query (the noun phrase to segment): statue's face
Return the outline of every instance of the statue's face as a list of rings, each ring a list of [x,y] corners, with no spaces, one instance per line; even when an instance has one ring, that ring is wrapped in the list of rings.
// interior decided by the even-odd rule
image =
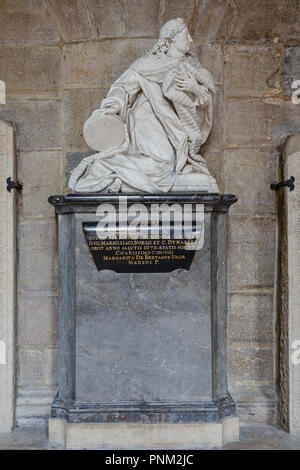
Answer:
[[[174,41],[174,45],[179,52],[185,53],[189,52],[192,41],[193,42],[191,37],[187,28],[184,28],[181,32],[177,33],[173,41]]]

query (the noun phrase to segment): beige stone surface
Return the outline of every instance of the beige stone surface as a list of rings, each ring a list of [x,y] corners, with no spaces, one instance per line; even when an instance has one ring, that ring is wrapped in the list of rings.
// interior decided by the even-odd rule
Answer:
[[[89,18],[89,14],[86,5],[86,3],[81,0],[45,0],[45,3],[51,15],[60,35],[66,42],[71,41],[85,40],[93,36],[91,23]]]
[[[235,395],[236,399],[238,399],[240,404],[242,403],[244,404],[248,403],[257,404],[263,403],[276,404],[276,388],[274,383],[265,383],[262,381],[255,381],[251,383],[236,381],[231,380],[229,385],[231,390]]]
[[[50,292],[56,291],[57,287],[57,258],[55,255],[57,247],[56,225],[54,221],[29,221],[19,223],[18,241],[19,251],[19,256],[22,261],[19,265],[19,289],[29,292],[35,292],[39,291]]]
[[[223,35],[219,32],[222,27],[224,22],[226,23],[228,16],[228,8],[231,2],[230,0],[212,0],[208,1],[204,1],[198,2],[198,7],[194,19],[194,25],[192,31],[194,36],[201,38],[201,40],[205,42],[209,41],[213,41],[217,39],[222,39]]]
[[[208,150],[203,151],[202,154],[207,164],[207,166],[211,175],[216,179],[220,192],[224,192],[223,179],[222,173],[223,165],[223,153],[222,151],[214,150]]]
[[[64,0],[63,2],[60,0],[45,0],[45,3],[60,36],[67,42],[83,40],[93,37],[93,31],[86,3],[81,0]]]
[[[230,210],[231,214],[275,215],[276,211],[276,193],[270,190],[270,184],[278,179],[279,159],[279,155],[277,151],[272,150],[232,149],[224,152],[224,169],[225,193],[235,194],[238,198],[238,202],[232,206]]]
[[[268,346],[240,345],[236,344],[234,345],[229,345],[228,350],[228,372],[231,377],[231,381],[243,381],[248,383],[252,383],[256,381],[262,381],[272,383],[274,376],[274,360],[272,347]]]
[[[36,426],[43,421],[43,417],[49,415],[52,402],[57,392],[57,387],[47,387],[42,385],[31,387],[27,386],[23,387],[19,387],[18,392],[16,411],[17,418],[19,425],[28,425],[33,424]]]
[[[240,426],[240,440],[225,444],[223,447],[224,450],[279,450],[300,450],[300,438],[289,434],[277,426],[263,425],[252,425]],[[41,420],[39,424],[31,425],[22,424],[19,428],[14,429],[12,433],[5,433],[0,435],[0,449],[62,449],[61,445],[49,443],[48,438],[47,422]],[[63,434],[58,432],[58,436]]]
[[[56,418],[58,419],[49,418],[48,423],[48,440],[51,444],[53,443],[58,444],[62,446],[65,446],[66,438],[66,421],[63,419]]]
[[[15,422],[15,415],[14,411],[15,399],[15,390],[14,386],[15,376],[15,341],[16,319],[16,295],[17,291],[16,280],[16,264],[17,260],[16,235],[16,196],[15,192],[9,193],[6,189],[6,179],[9,177],[15,178],[16,169],[13,127],[7,123],[0,121],[0,235],[0,347],[1,351],[0,360],[0,432],[7,432],[11,430]]]
[[[300,36],[300,5],[298,0],[287,0],[282,1],[278,0],[242,0],[244,1],[232,2],[230,1],[226,2],[228,6],[226,13],[217,33],[217,37],[224,38],[229,41],[254,41],[269,40],[278,38],[287,42],[294,40],[299,42]],[[212,5],[223,3],[219,0],[212,0]]]
[[[57,392],[57,386],[52,386],[37,385],[35,386],[22,386],[18,388],[18,392],[16,408],[16,414],[18,425],[34,425],[35,428],[45,421],[44,417],[50,414],[51,404]]]
[[[292,174],[295,178],[296,182],[294,190],[290,191],[286,187],[285,194],[284,208],[286,212],[287,260],[287,279],[285,279],[287,292],[287,304],[283,312],[288,314],[288,331],[286,332],[288,339],[288,364],[284,364],[288,369],[289,393],[288,401],[289,415],[289,432],[300,435],[300,331],[299,308],[300,300],[299,291],[300,273],[299,269],[300,257],[300,241],[299,232],[300,228],[299,211],[300,207],[299,202],[300,190],[297,183],[300,179],[300,145],[297,152],[290,154],[289,151],[299,140],[299,136],[289,140],[289,145],[286,151],[288,155],[285,161],[284,170],[284,177],[289,179]]]
[[[201,447],[220,447],[224,444],[231,441],[235,441],[239,439],[239,422],[237,417],[226,419],[219,423],[188,423],[184,424],[170,423],[149,424],[137,423],[122,423],[104,424],[98,423],[78,424],[68,423],[61,419],[53,418],[49,418],[48,429],[48,433],[49,441],[53,444],[57,443],[64,446],[68,449],[91,449],[95,448],[102,449],[180,449],[184,448],[195,449]]]
[[[90,116],[95,109],[99,107],[102,100],[107,95],[107,89],[103,88],[97,89],[76,89],[70,90],[66,90],[64,96],[64,148],[70,150],[74,149],[87,150],[91,150],[85,142],[83,135],[83,127],[84,123]]]
[[[159,31],[158,25],[158,21],[160,5],[160,0],[124,0],[124,4],[125,8],[128,33],[128,37],[152,37],[157,38]]]
[[[228,418],[224,420],[222,427],[222,441],[223,445],[230,442],[237,441],[239,440],[240,431],[239,424],[239,418],[237,417],[231,417],[233,418]]]
[[[50,194],[56,194],[60,193],[62,189],[61,182],[61,177],[62,155],[60,152],[50,151],[42,151],[40,152],[30,152],[20,153],[18,160],[18,176],[20,180],[26,182],[22,191],[19,197],[19,216],[22,218],[26,217],[37,218],[54,217],[55,215],[52,207],[48,202],[48,198]],[[38,167],[38,176],[37,174]]]
[[[48,348],[44,350],[44,378],[45,384],[50,386],[55,385],[53,386],[58,385],[58,352],[57,348]]]
[[[61,103],[55,100],[22,100],[18,101],[8,100],[6,105],[0,107],[0,119],[7,120],[13,123],[16,135],[17,145],[20,150],[28,150],[59,149],[61,146]]]
[[[48,347],[57,345],[57,319],[58,313],[57,296],[44,296],[38,295],[20,294],[18,303],[19,307],[18,312],[18,324],[19,328],[18,341],[17,343],[19,347],[38,348]]]
[[[253,294],[229,294],[228,301],[228,341],[233,342],[237,341],[239,342],[268,343],[272,343],[274,339],[275,333],[274,329],[275,317],[274,313],[275,307],[273,304],[273,293],[265,294],[261,294],[257,293]]]
[[[55,47],[19,47],[11,46],[0,46],[0,60],[1,80],[5,80],[7,92],[7,98],[34,97],[42,98],[45,97],[58,97],[61,78],[61,53],[59,49]]]
[[[54,24],[49,15],[48,15],[43,3],[39,0],[1,0],[0,17],[0,43],[24,44],[25,43],[52,44],[60,40]]]
[[[160,27],[167,21],[174,18],[179,18],[177,17],[183,18],[190,30],[192,29],[192,26],[195,19],[195,15],[197,8],[196,0],[184,0],[184,3],[180,0],[161,0],[160,5]]]
[[[288,155],[292,155],[295,153],[299,151],[300,145],[300,134],[296,134],[298,135],[289,136],[285,142],[283,152],[284,158],[288,158],[290,156]]]
[[[97,37],[103,37],[107,38],[114,37],[122,37],[126,36],[126,23],[127,19],[126,17],[124,3],[120,0],[116,0],[112,2],[111,0],[87,0],[87,5],[91,16],[92,24],[94,25]]]
[[[240,419],[241,424],[252,425],[256,423],[265,424],[276,424],[277,404],[276,388],[274,383],[264,384],[264,381],[256,381],[252,380],[242,384],[238,379],[230,377],[229,388],[231,394],[234,398],[237,404],[237,413]]]
[[[208,70],[212,75],[215,85],[222,84],[223,80],[223,55],[222,48],[220,44],[212,43],[207,43],[203,44],[198,40],[194,40],[194,51],[198,58],[202,66]]]
[[[41,385],[43,382],[43,351],[36,349],[18,349],[18,360],[17,364],[18,378],[18,386],[29,386]]]
[[[113,38],[128,37],[149,37],[156,38],[159,31],[159,22],[160,0],[126,0],[122,1],[118,0],[113,1],[109,0],[86,0],[91,17],[91,21],[95,26],[97,36],[106,38],[115,37]]]
[[[239,417],[241,426],[270,425],[277,425],[277,408],[276,403],[268,403],[264,402],[254,403],[245,403],[238,401],[237,406],[237,413]]]
[[[277,93],[280,86],[280,70],[281,52],[274,47],[269,46],[225,46],[224,61],[225,65],[224,72],[224,93],[228,96],[263,96],[275,91]]]
[[[107,40],[99,42],[91,42],[68,45],[64,47],[64,59],[65,57],[64,67],[65,79],[64,84],[65,88],[79,87],[84,88],[95,88],[108,87],[139,57],[149,48],[155,43],[155,39],[126,39],[122,40]]]
[[[283,143],[287,136],[295,133],[299,127],[300,123],[300,115],[299,110],[296,105],[278,100],[269,101],[228,99],[225,103],[225,115],[231,118],[224,121],[225,143],[227,147],[251,147],[255,148],[264,147],[275,147]]]
[[[271,218],[257,217],[253,218],[229,216],[228,233],[228,285],[229,289],[236,289],[264,287],[272,288],[274,284],[275,266],[275,250],[276,220]]]

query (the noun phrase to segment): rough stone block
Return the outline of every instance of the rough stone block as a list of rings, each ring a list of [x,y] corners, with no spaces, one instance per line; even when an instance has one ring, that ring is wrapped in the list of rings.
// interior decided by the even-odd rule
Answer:
[[[202,66],[208,70],[212,75],[215,84],[221,84],[223,81],[223,55],[221,47],[219,44],[211,44],[207,43],[203,45],[196,40],[194,42],[194,51],[200,62]]]
[[[6,84],[7,98],[24,96],[22,97],[57,97],[59,92],[60,80],[60,59],[60,52],[58,48],[32,47],[27,47],[17,48],[14,46],[0,46],[0,62],[1,78]]]
[[[186,0],[183,2],[180,0],[161,0],[160,13],[160,28],[167,20],[174,19],[179,17],[184,19],[190,29],[193,23],[196,9],[196,4],[195,0]]]
[[[268,218],[253,218],[229,216],[228,233],[228,279],[229,289],[254,288],[258,286],[265,287],[273,287],[274,281],[275,247],[276,220]]]
[[[223,23],[223,21],[227,19],[227,14],[228,6],[231,0],[212,0],[208,1],[204,1],[198,2],[198,7],[196,13],[194,17],[194,25],[192,29],[193,35],[195,37],[200,38],[205,41],[212,41],[218,39],[220,35],[219,30]]]
[[[19,256],[22,261],[19,265],[19,286],[20,290],[29,291],[41,291],[52,292],[57,289],[57,246],[56,227],[55,222],[45,221],[28,221],[19,223],[18,244],[19,242]]]
[[[48,15],[43,3],[39,0],[1,0],[0,17],[0,42],[18,44],[30,43],[51,44],[59,41],[59,37],[54,24],[49,15]]]
[[[44,354],[45,355],[44,360],[44,366],[45,370],[44,372],[45,380],[45,384],[48,385],[57,385],[58,383],[58,353],[57,349],[45,349]]]
[[[237,403],[237,414],[238,414],[241,426],[273,425],[277,425],[277,419],[276,404],[272,403]],[[277,450],[281,449],[280,443],[274,446],[274,441],[267,445],[264,437],[263,441],[259,440],[259,442],[255,443],[253,448],[258,449],[272,449]]]
[[[16,410],[17,420],[18,424],[31,424],[36,427],[38,420],[44,420],[50,413],[51,404],[57,392],[57,387],[53,386],[34,386],[18,387],[18,393]]]
[[[43,383],[43,351],[37,350],[19,349],[18,354],[18,385],[20,386],[31,385],[29,386],[40,385]]]
[[[280,52],[273,47],[259,46],[226,46],[225,49],[224,89],[225,95],[236,96],[262,96],[273,92],[277,93],[280,86],[280,67],[281,57]]]
[[[288,135],[299,133],[300,119],[299,107],[291,103],[279,101],[260,101],[256,100],[250,101],[241,101],[234,99],[230,99],[225,102],[225,115],[231,117],[226,119],[224,123],[225,143],[226,147],[251,147],[255,148],[262,147],[275,147],[282,143]]]
[[[98,37],[103,37],[107,38],[114,37],[122,37],[126,36],[126,18],[124,6],[123,2],[120,0],[113,0],[115,1],[107,0],[87,0],[87,4],[91,15],[91,17],[96,29],[96,33]]]
[[[20,294],[19,299],[18,321],[19,323],[18,345],[22,347],[37,348],[56,346],[57,342],[57,297],[51,296],[36,296]]]
[[[59,102],[55,101],[35,101],[31,100],[23,101],[10,101],[0,107],[0,119],[11,121],[14,125],[17,144],[20,150],[32,150],[57,149],[61,147],[61,124],[60,120],[61,110],[61,106]]]
[[[234,396],[239,403],[239,404],[244,403],[244,404],[249,403],[271,403],[275,404],[276,400],[276,390],[275,383],[267,384],[259,383],[255,382],[249,383],[233,383],[229,385],[230,391]],[[229,382],[231,382],[231,377],[229,377]]]
[[[287,96],[291,96],[293,91],[292,86],[293,81],[300,80],[300,46],[286,46],[285,49],[284,66],[284,70],[282,76],[282,80],[284,88],[284,94]],[[299,88],[299,86],[296,87]]]
[[[86,144],[83,135],[83,126],[85,122],[95,109],[99,108],[102,100],[106,96],[108,89],[91,89],[87,90],[81,89],[67,90],[64,95],[64,121],[65,125],[64,130],[64,147],[68,149],[86,149],[90,148]]]
[[[207,166],[210,172],[216,179],[220,192],[223,192],[223,179],[222,175],[223,161],[223,152],[221,151],[207,150],[202,152],[202,156],[203,156],[207,164]]]
[[[237,150],[224,151],[224,169],[225,193],[230,193],[234,194],[238,197],[238,201],[231,209],[231,214],[258,214],[263,215],[276,213],[276,196],[275,192],[270,190],[270,183],[277,181],[279,162],[279,156],[276,151],[243,149]]]
[[[19,197],[19,215],[22,217],[43,217],[43,218],[55,216],[53,209],[47,201],[50,194],[58,194],[62,190],[61,171],[61,152],[28,152],[19,154],[18,169],[18,178],[25,183]]]
[[[237,345],[228,347],[228,373],[231,378],[231,382],[240,381],[250,382],[261,381],[267,382],[268,381],[272,383],[274,379],[274,374],[273,370],[274,366],[274,353],[272,348],[268,347],[260,347],[249,345],[241,346]]]
[[[271,343],[274,341],[275,333],[275,329],[274,325],[275,321],[275,315],[273,303],[273,294],[230,294],[228,298],[228,342],[237,342]]]
[[[160,0],[124,0],[125,9],[127,17],[128,33],[130,37],[138,36],[147,37],[158,37],[158,21],[160,5]]]
[[[46,4],[54,19],[60,34],[65,41],[75,41],[84,40],[92,37],[92,27],[90,22],[86,3],[81,0],[46,0]]]
[[[242,424],[250,425],[257,424],[275,424],[276,420],[276,402],[277,400],[275,388],[275,383],[267,384],[263,384],[252,381],[248,383],[240,383],[237,381],[233,380],[229,374],[229,390],[237,405],[237,413]]]
[[[132,63],[154,44],[155,40],[145,39],[127,39],[125,40],[112,40],[97,42],[87,42],[76,44],[68,45],[64,47],[65,68],[65,87],[70,88],[74,87],[91,88],[110,87],[113,81],[120,77]]]
[[[217,32],[218,39],[224,38],[229,41],[251,41],[270,40],[278,38],[286,42],[293,40],[299,40],[300,36],[300,5],[298,0],[279,1],[267,0],[246,0],[234,2],[228,0],[227,4],[228,6],[223,20]],[[219,0],[214,0],[211,4],[222,3],[226,3]]]

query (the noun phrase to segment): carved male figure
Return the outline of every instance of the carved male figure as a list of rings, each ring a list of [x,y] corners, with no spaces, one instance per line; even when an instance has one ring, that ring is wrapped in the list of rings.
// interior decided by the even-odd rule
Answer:
[[[153,48],[131,65],[128,69],[112,86],[99,109],[95,111],[90,119],[95,120],[114,116],[124,127],[124,138],[118,140],[116,148],[104,148],[98,153],[84,159],[72,172],[68,185],[76,192],[144,192],[195,191],[218,192],[216,181],[209,173],[204,160],[199,152],[201,146],[206,140],[211,130],[213,109],[212,100],[214,85],[210,73],[202,67],[199,61],[191,51],[192,40],[187,27],[182,19],[169,20],[161,29],[160,38]],[[89,120],[84,126],[88,132]],[[114,131],[108,127],[107,133]]]

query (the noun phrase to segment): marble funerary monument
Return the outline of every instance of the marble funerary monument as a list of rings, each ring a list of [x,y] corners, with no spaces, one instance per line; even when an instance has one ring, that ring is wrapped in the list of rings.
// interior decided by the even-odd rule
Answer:
[[[226,352],[227,297],[226,261],[227,215],[230,205],[236,201],[236,196],[219,194],[217,183],[208,170],[200,151],[212,128],[214,84],[210,73],[204,69],[192,51],[192,40],[183,19],[169,20],[161,29],[159,40],[143,57],[137,59],[111,87],[107,96],[84,125],[84,134],[87,144],[98,153],[85,158],[71,172],[69,185],[73,192],[66,196],[51,196],[48,201],[55,207],[59,223],[59,390],[52,406],[49,424],[49,438],[70,448],[82,447],[93,448],[196,448],[202,446],[220,446],[224,443],[238,438],[238,420],[234,403],[228,392]],[[195,214],[200,207],[202,245],[191,254],[176,238],[174,220],[170,222],[170,236],[161,236],[161,219],[157,219],[158,235],[155,240],[140,237],[141,256],[136,250],[130,251],[130,245],[138,246],[128,232],[127,243],[120,243],[120,232],[134,220],[126,218],[120,203],[125,197],[129,210],[134,207],[134,213],[174,206],[182,215],[189,206]],[[105,242],[107,231],[95,230],[99,220],[99,207],[112,209],[117,222],[113,240],[117,249]],[[167,243],[179,243],[162,258],[157,257]],[[123,246],[129,246],[129,257],[119,258]],[[149,232],[151,224],[148,219],[142,229]],[[139,263],[125,262],[130,256]]]

